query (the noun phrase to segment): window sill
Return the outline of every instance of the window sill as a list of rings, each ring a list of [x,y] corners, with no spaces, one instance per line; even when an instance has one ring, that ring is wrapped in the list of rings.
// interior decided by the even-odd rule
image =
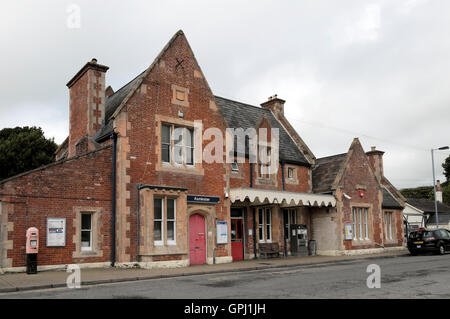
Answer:
[[[156,166],[155,170],[161,172],[182,173],[187,174],[200,175],[204,175],[204,169],[200,166],[182,165],[165,163],[159,164],[159,162]]]

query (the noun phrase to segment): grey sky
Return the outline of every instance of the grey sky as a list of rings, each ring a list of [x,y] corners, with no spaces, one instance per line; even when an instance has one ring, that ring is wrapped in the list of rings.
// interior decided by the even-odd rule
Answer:
[[[450,144],[448,129],[450,125],[450,0],[334,1],[75,1],[19,1],[3,2],[0,14],[0,93],[0,128],[29,125],[41,126],[48,137],[53,137],[60,144],[68,134],[68,90],[64,84],[93,56],[110,68],[106,76],[107,84],[116,90],[147,68],[172,35],[180,28],[184,31],[214,94],[258,106],[274,93],[286,100],[285,111],[288,118],[317,157],[346,152],[354,137],[358,137],[366,150],[375,145],[384,152],[385,174],[398,188],[432,184],[430,148]],[[73,3],[80,7],[81,28],[67,28],[68,6]],[[436,152],[437,177],[444,181],[441,164],[450,151]]]

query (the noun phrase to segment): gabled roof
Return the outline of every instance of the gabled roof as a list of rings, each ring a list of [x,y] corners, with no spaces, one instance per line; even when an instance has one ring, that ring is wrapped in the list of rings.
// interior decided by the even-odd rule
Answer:
[[[382,204],[382,208],[389,209],[402,209],[404,208],[397,200],[389,191],[386,187],[382,186],[383,198]]]
[[[312,172],[312,178],[313,192],[323,193],[332,191],[333,185],[335,181],[337,176],[341,170],[345,162],[348,153],[340,154],[316,159],[315,165]]]
[[[235,101],[221,97],[215,96],[216,103],[229,128],[241,128],[245,130],[249,128],[253,128],[257,129],[262,120],[265,118],[272,128],[279,128],[279,159],[286,162],[309,166],[310,164],[298,147],[284,128],[274,116],[270,110],[255,106]],[[248,147],[246,147],[246,155],[248,155]]]
[[[110,136],[113,131],[113,120],[111,117],[129,94],[137,85],[137,83],[141,81],[143,77],[145,72],[143,72],[135,78],[120,89],[110,96],[106,97],[105,106],[105,123],[95,137],[95,141],[101,141]]]
[[[179,30],[170,40],[154,60],[152,64],[148,68],[127,84],[113,94],[106,98],[105,105],[105,123],[95,137],[95,140],[99,142],[110,136],[113,131],[113,120],[120,112],[142,83],[146,77],[153,69],[163,55],[179,36],[184,35],[183,31]]]
[[[435,204],[434,200],[424,199],[411,198],[407,198],[406,200],[408,204],[417,208],[421,210],[425,213],[429,213],[434,214],[435,212]],[[438,209],[438,213],[449,213],[450,215],[450,206],[444,204],[439,202],[437,202]],[[440,222],[440,217],[439,220]]]

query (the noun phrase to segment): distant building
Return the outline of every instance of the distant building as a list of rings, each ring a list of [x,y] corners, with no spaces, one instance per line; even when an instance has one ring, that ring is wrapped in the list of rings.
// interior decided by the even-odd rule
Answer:
[[[437,224],[436,216],[435,211],[435,201],[426,199],[421,199],[407,198],[407,207],[411,207],[417,212],[423,214],[425,222],[426,228],[445,228],[450,230],[450,206],[446,205],[439,201],[437,202],[438,214],[438,218],[439,224]],[[407,214],[410,210],[406,211]]]

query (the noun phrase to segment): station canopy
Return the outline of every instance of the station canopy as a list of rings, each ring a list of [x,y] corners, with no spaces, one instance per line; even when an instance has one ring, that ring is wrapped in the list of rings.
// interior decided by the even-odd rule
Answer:
[[[256,205],[267,204],[278,204],[283,207],[305,206],[320,207],[336,207],[336,198],[332,195],[308,193],[283,191],[249,188],[232,188],[230,191],[230,199],[232,203],[248,201],[252,204]]]

